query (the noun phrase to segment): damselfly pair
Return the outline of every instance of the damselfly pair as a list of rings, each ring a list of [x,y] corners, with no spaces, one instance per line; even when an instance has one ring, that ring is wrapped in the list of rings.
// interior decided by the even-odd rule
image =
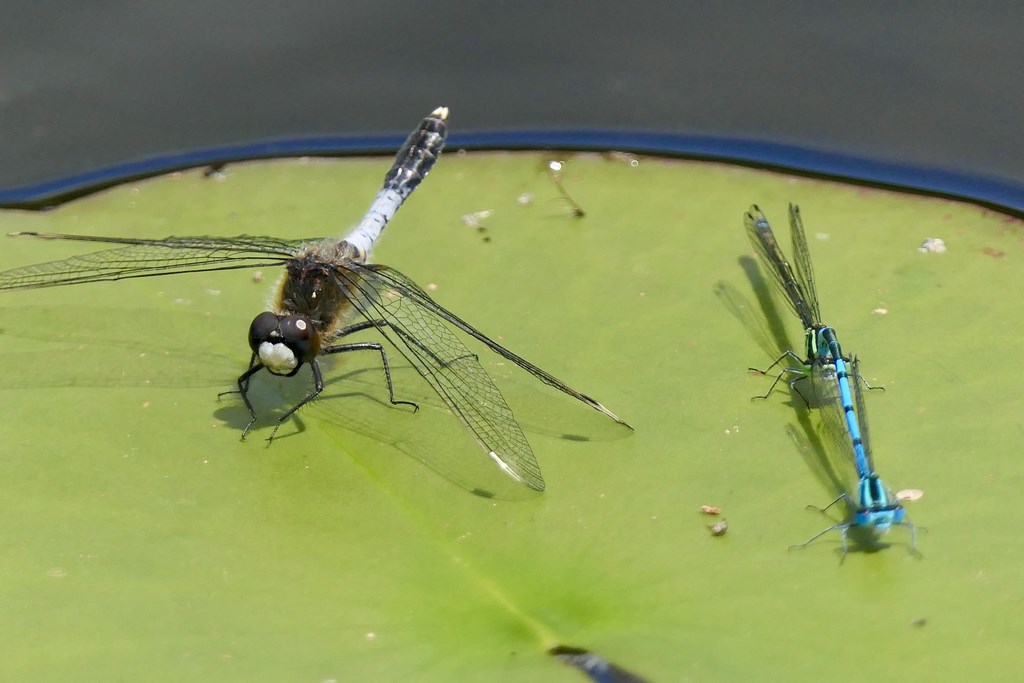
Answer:
[[[875,469],[872,457],[862,385],[866,383],[860,373],[858,359],[844,356],[834,329],[822,322],[809,251],[798,206],[790,205],[789,214],[795,269],[786,258],[760,208],[754,204],[745,215],[745,225],[750,240],[790,308],[799,318],[805,329],[805,357],[801,358],[793,350],[786,350],[763,374],[790,359],[799,365],[783,367],[769,390],[769,395],[785,374],[796,375],[789,385],[794,386],[804,380],[810,380],[813,405],[819,408],[823,426],[831,446],[842,450],[856,471],[856,491],[845,491],[822,510],[826,510],[837,503],[843,503],[849,508],[847,519],[820,532],[798,547],[804,547],[828,532],[838,530],[842,535],[842,553],[846,555],[848,534],[852,528],[866,531],[875,539],[894,526],[905,526],[911,530],[911,547],[916,547],[916,528],[910,521],[899,500],[885,487]]]
[[[586,404],[627,429],[632,429],[606,407],[497,343],[436,302],[408,277],[387,266],[367,263],[370,250],[398,209],[432,169],[446,143],[448,109],[441,107],[429,114],[405,141],[364,219],[343,239],[288,240],[269,237],[177,237],[146,239],[22,232],[14,236],[117,244],[112,249],[0,272],[0,290],[16,290],[194,272],[285,266],[285,271],[277,289],[273,310],[261,313],[251,322],[248,337],[252,355],[248,369],[238,377],[236,390],[251,418],[242,433],[243,440],[258,418],[249,397],[251,378],[263,368],[273,375],[293,377],[303,365],[310,365],[314,388],[280,417],[270,436],[301,407],[317,397],[325,387],[318,359],[323,355],[367,351],[379,355],[390,402],[417,408],[416,404],[396,398],[387,354],[381,342],[341,342],[351,334],[374,329],[416,369],[483,449],[506,474],[538,492],[546,488],[534,452],[504,398],[477,358],[450,328],[461,331],[545,383]]]

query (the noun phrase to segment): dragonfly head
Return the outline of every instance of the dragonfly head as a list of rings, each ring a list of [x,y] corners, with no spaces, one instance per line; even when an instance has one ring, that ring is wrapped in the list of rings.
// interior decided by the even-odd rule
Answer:
[[[273,374],[288,376],[295,374],[300,366],[315,359],[320,347],[320,336],[310,320],[302,316],[292,315],[280,315],[270,312],[263,312],[254,319],[249,330],[249,346],[262,364]]]
[[[858,486],[859,506],[855,514],[855,521],[858,526],[866,526],[873,527],[883,533],[893,525],[901,523],[905,516],[905,512],[899,501],[891,497],[879,477],[874,473],[861,480]]]

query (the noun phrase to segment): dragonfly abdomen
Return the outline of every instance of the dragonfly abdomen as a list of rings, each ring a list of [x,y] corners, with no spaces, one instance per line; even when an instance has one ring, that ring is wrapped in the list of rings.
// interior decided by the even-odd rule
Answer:
[[[447,136],[448,107],[437,107],[407,139],[397,154],[393,165],[386,175],[383,185],[361,222],[344,240],[359,252],[359,261],[364,262],[378,237],[406,199],[418,186],[433,167],[443,149]]]

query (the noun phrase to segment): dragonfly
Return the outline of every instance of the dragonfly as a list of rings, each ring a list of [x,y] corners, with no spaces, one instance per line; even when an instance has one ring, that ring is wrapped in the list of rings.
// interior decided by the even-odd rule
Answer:
[[[821,365],[834,368],[846,405],[851,402],[849,375],[846,364],[851,360],[843,353],[834,328],[822,322],[811,261],[799,208],[796,204],[789,204],[791,236],[796,265],[795,270],[783,252],[764,214],[757,205],[752,205],[744,217],[748,237],[789,307],[799,318],[805,329],[805,357],[801,358],[794,350],[788,348],[765,370],[749,368],[764,375],[788,358],[796,362],[797,366],[785,366],[777,376],[766,394],[754,398],[767,398],[784,375],[788,373],[799,375],[789,383],[791,387],[810,376],[815,367]],[[857,426],[851,421],[849,426],[851,434]]]
[[[911,530],[911,550],[916,549],[916,527],[909,519],[899,500],[888,490],[875,470],[869,436],[865,403],[860,380],[859,360],[854,357],[851,362],[853,380],[854,403],[850,403],[842,392],[837,371],[833,366],[819,364],[814,367],[812,377],[824,429],[833,448],[844,453],[853,464],[857,475],[856,493],[845,491],[823,508],[814,508],[824,512],[840,501],[845,502],[851,513],[849,520],[831,526],[813,536],[805,542],[791,548],[802,548],[831,531],[840,531],[842,535],[842,553],[845,558],[848,550],[848,534],[851,529],[864,529],[874,541],[894,526],[905,526]]]
[[[313,386],[307,395],[280,416],[267,440],[272,440],[280,426],[325,389],[319,359],[326,355],[361,352],[379,355],[391,405],[419,406],[395,398],[388,355],[380,342],[344,340],[352,334],[374,329],[417,371],[503,472],[530,488],[542,492],[546,486],[532,448],[501,393],[478,360],[451,328],[461,331],[538,379],[630,429],[629,425],[602,404],[507,349],[436,302],[411,279],[391,267],[367,262],[372,248],[399,208],[431,171],[447,140],[448,108],[438,107],[422,120],[400,148],[382,186],[363,218],[345,238],[281,239],[267,236],[132,238],[29,232],[12,233],[16,237],[115,244],[115,248],[0,272],[0,290],[18,290],[186,273],[285,266],[273,299],[272,309],[255,316],[248,330],[251,361],[230,393],[239,393],[251,419],[242,432],[243,441],[258,418],[249,398],[251,377],[264,370],[275,376],[292,377],[305,365],[310,366]]]

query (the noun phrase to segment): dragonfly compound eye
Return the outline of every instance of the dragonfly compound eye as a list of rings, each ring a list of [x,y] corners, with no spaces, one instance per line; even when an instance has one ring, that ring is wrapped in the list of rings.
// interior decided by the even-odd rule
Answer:
[[[255,318],[251,324],[248,335],[250,348],[255,352],[259,352],[260,345],[265,342],[281,342],[281,337],[279,326],[279,316],[270,312],[263,312]]]
[[[309,319],[301,316],[285,316],[280,319],[279,326],[282,334],[284,343],[293,351],[300,362],[310,362],[315,358],[319,351],[320,340],[319,335]]]

